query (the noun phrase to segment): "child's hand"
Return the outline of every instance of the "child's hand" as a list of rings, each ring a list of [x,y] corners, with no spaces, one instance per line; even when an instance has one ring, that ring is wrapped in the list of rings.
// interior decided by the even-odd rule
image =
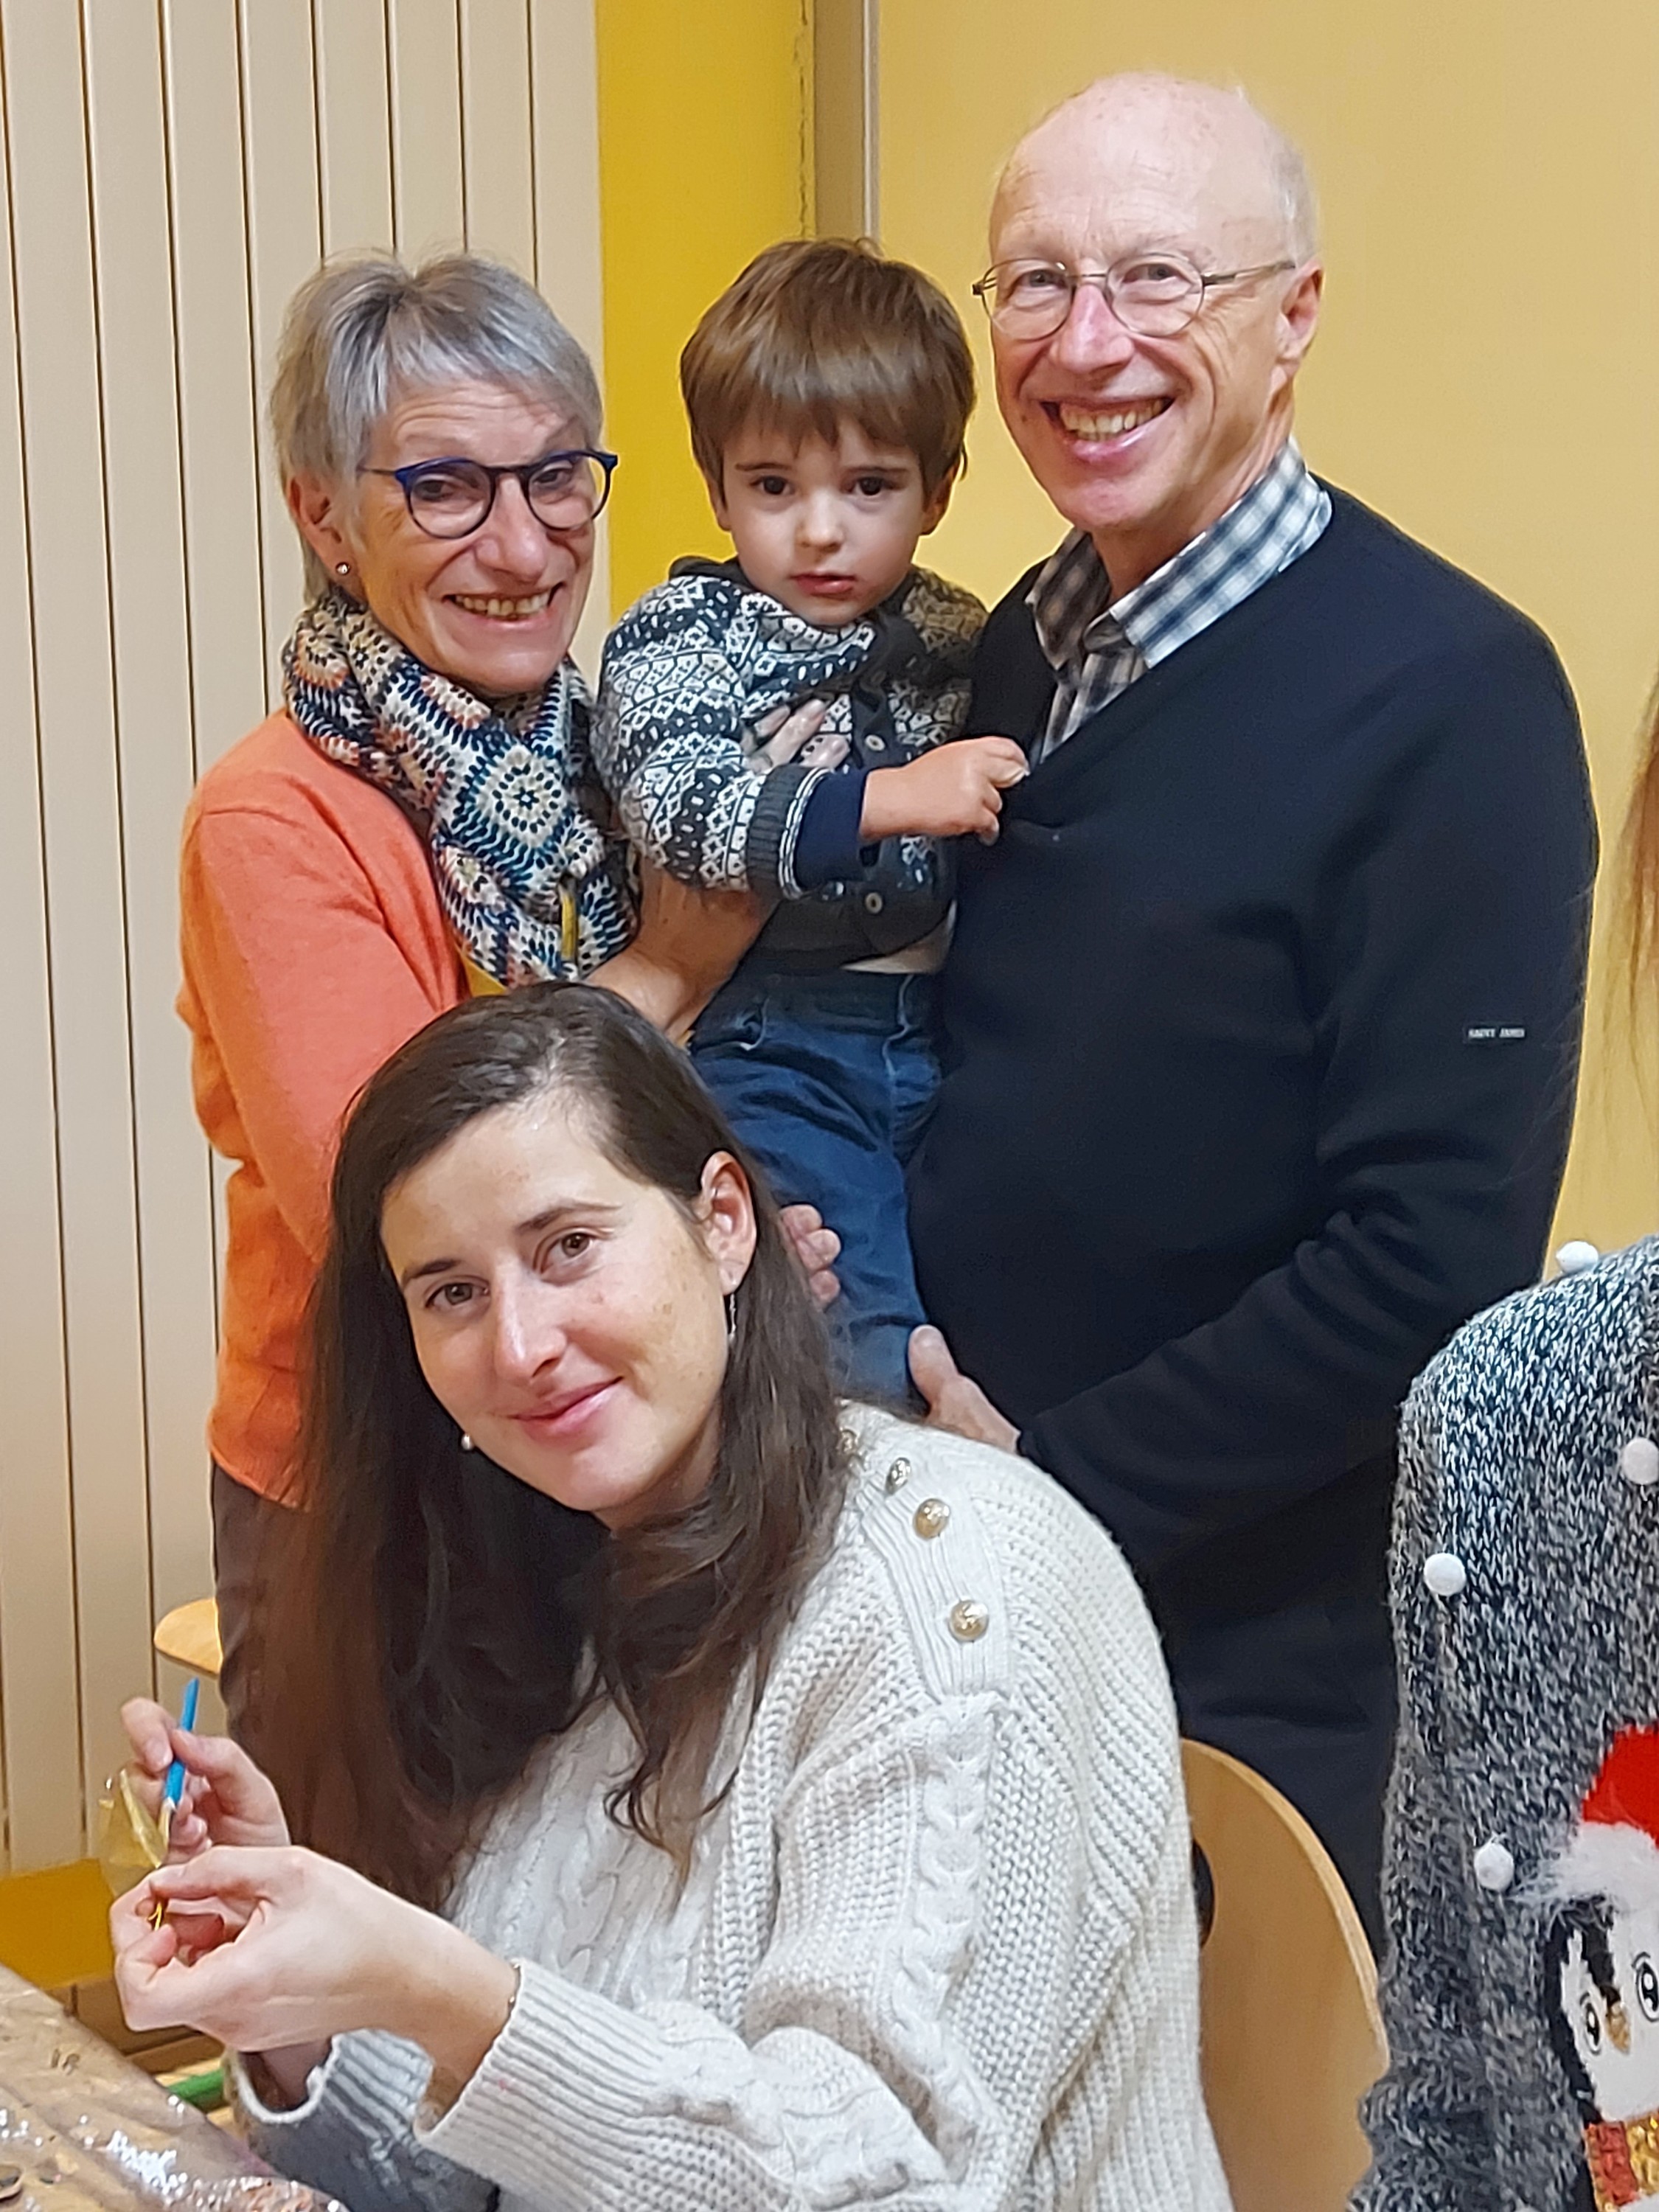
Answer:
[[[990,843],[998,834],[1002,791],[1024,779],[1028,765],[1021,749],[1010,738],[989,736],[945,744],[898,769],[873,771],[866,780],[860,824],[861,838],[872,843],[890,836],[908,834],[944,836],[972,834]]]
[[[775,768],[795,761],[803,766],[830,769],[838,766],[848,756],[849,740],[843,735],[821,732],[828,709],[826,702],[811,699],[792,712],[781,708],[758,725],[758,732],[766,741],[748,756],[748,764],[755,774],[763,777]]]

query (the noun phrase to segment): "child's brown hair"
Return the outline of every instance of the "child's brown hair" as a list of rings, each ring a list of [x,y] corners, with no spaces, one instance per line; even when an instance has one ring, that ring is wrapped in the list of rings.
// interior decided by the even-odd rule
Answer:
[[[908,264],[883,258],[866,240],[823,239],[781,242],[762,252],[705,313],[681,355],[680,378],[696,459],[707,480],[719,488],[726,446],[751,421],[799,440],[815,434],[833,444],[843,421],[851,420],[874,443],[914,452],[929,495],[959,466],[975,393],[974,365],[959,317],[937,284]]]

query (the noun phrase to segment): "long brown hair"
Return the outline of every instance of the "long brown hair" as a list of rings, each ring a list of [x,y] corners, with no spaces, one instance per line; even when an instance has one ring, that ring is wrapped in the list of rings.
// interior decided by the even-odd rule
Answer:
[[[441,1904],[462,1852],[540,1743],[567,1728],[597,1696],[611,1696],[630,1724],[640,1756],[610,1810],[685,1867],[696,1825],[721,1793],[711,1765],[738,1686],[757,1698],[779,1636],[822,1553],[844,1486],[845,1459],[821,1322],[764,1184],[683,1055],[621,1000],[599,989],[549,984],[468,1001],[422,1031],[373,1078],[349,1120],[333,1179],[331,1240],[313,1298],[295,1539],[276,1580],[256,1666],[252,1743],[279,1789],[296,1836],[419,1903]],[[668,1194],[691,1220],[709,1155],[726,1150],[742,1160],[753,1187],[758,1240],[748,1273],[735,1294],[714,1475],[703,1496],[677,1516],[613,1535],[460,1445],[416,1364],[409,1321],[380,1244],[381,1208],[392,1187],[479,1115],[550,1092],[569,1101],[591,1139],[621,1171]]]

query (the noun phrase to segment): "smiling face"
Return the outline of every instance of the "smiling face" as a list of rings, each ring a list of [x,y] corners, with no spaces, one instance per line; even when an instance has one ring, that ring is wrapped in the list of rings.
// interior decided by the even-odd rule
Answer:
[[[592,579],[594,527],[554,534],[533,515],[516,480],[501,479],[490,513],[479,527],[461,539],[435,539],[410,518],[401,487],[388,476],[365,474],[346,491],[305,477],[289,485],[289,502],[301,531],[332,574],[346,561],[345,586],[423,664],[487,698],[532,690],[545,684],[569,649]],[[463,383],[397,399],[377,426],[366,461],[370,469],[392,470],[433,459],[465,458],[493,465],[520,464],[589,442],[579,427],[547,403],[502,385]]]
[[[851,624],[890,595],[909,572],[919,538],[937,526],[949,501],[949,482],[929,495],[916,455],[906,449],[876,446],[854,422],[843,422],[835,446],[817,437],[795,442],[780,433],[748,427],[729,441],[723,455],[723,483],[710,489],[717,520],[732,536],[739,562],[751,584],[807,621],[829,629]]]
[[[381,1212],[382,1244],[405,1302],[421,1371],[440,1403],[483,1452],[532,1487],[617,1529],[684,1507],[702,1492],[714,1467],[726,1348],[724,1295],[741,1283],[755,1249],[755,1221],[746,1181],[729,1153],[710,1156],[696,1222],[665,1192],[624,1174],[594,1146],[567,1097],[556,1091],[479,1116],[392,1188]]]
[[[999,405],[1028,465],[1065,518],[1092,535],[1118,594],[1134,586],[1217,520],[1267,467],[1291,428],[1291,383],[1316,324],[1321,270],[1310,261],[1292,271],[1211,290],[1193,322],[1175,337],[1144,337],[1119,323],[1097,285],[1079,286],[1067,322],[1048,338],[1014,341],[993,330]],[[1078,271],[1104,271],[1127,255],[1159,249],[1180,252],[1206,276],[1289,258],[1286,217],[1267,128],[1239,99],[1201,87],[1134,79],[1107,81],[1060,109],[1015,151],[1000,185],[990,228],[992,261],[1053,260]]]

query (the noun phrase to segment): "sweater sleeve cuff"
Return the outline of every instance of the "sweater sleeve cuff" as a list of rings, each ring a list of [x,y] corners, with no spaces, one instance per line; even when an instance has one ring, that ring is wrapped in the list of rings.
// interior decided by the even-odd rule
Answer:
[[[344,2170],[362,2157],[365,2147],[407,2142],[413,2106],[428,2081],[431,2061],[417,2046],[384,2034],[337,2035],[325,2058],[308,2074],[302,2101],[292,2106],[270,2106],[256,2093],[242,2054],[231,2054],[231,2075],[236,2103],[246,2118],[252,2144],[287,2171],[301,2163],[310,2176],[320,2170]]]
[[[817,890],[828,883],[854,878],[861,872],[865,864],[860,848],[860,830],[867,771],[854,769],[822,777],[809,794],[796,836],[792,868],[795,881],[803,892]]]
[[[592,2203],[615,2172],[620,2142],[651,2127],[646,2115],[655,2112],[659,2131],[663,2124],[659,2040],[647,2021],[532,1961],[520,1960],[518,1993],[507,2022],[469,2080],[442,2116],[432,2119],[429,2107],[416,2117],[416,2137],[422,2147],[485,2176],[507,2192],[542,2202]]]
[[[228,2051],[229,2081],[236,2105],[252,2124],[262,2128],[292,2126],[314,2118],[330,2076],[336,2065],[340,2044],[337,2038],[332,2041],[325,2058],[308,2072],[301,2100],[292,2106],[268,2106],[255,2090],[246,2054]]]

